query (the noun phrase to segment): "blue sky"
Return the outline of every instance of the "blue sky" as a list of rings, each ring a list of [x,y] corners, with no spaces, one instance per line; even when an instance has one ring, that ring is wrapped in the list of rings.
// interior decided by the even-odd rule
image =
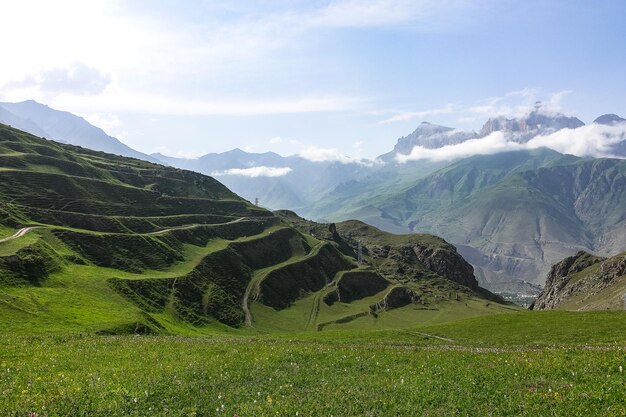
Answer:
[[[11,39],[2,54],[15,58],[4,62],[0,71],[0,100],[14,101],[33,98],[56,108],[79,114],[140,151],[189,156],[238,148],[258,152],[271,150],[283,154],[299,153],[312,158],[373,157],[391,149],[398,137],[410,133],[423,120],[466,129],[478,129],[488,117],[502,114],[510,117],[521,114],[540,99],[549,109],[575,115],[588,123],[602,113],[614,112],[626,117],[626,47],[626,3],[622,1],[523,1],[403,0],[269,1],[69,1],[48,2],[26,0],[3,6],[6,23],[0,27],[1,39]]]

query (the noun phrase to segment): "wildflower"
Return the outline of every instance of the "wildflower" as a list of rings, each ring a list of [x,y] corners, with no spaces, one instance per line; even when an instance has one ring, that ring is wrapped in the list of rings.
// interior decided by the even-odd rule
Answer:
[[[619,372],[622,373],[623,373],[623,367],[621,366],[619,366]]]

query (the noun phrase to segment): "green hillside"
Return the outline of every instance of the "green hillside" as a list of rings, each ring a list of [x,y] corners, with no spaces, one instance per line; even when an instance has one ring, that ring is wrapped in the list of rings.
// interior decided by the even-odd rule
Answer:
[[[328,236],[297,226],[295,219],[277,216],[240,198],[216,181],[204,175],[42,140],[6,126],[0,127],[0,333],[64,332],[133,333],[204,333],[218,329],[289,330],[323,330],[333,327],[399,327],[421,322],[507,311],[513,309],[477,286],[470,266],[443,240],[427,235],[401,237],[369,229],[361,231],[366,254],[361,265],[357,261],[355,232],[340,227],[338,236]],[[421,258],[382,258],[369,253],[379,246],[407,250],[420,247]],[[317,229],[329,227],[310,223]]]

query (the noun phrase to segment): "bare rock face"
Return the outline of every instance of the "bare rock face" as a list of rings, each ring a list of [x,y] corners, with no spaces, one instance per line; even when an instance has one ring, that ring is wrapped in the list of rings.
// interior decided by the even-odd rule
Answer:
[[[596,263],[603,261],[604,259],[589,254],[583,251],[579,251],[578,253],[559,262],[553,265],[547,277],[543,292],[542,292],[529,308],[532,310],[552,309],[562,303],[569,294],[564,289],[570,281],[573,275],[583,270]]]
[[[599,257],[580,251],[576,255],[566,258],[553,266],[547,278],[544,290],[530,307],[530,309],[537,310],[553,309],[561,306],[575,296],[582,300],[580,308],[593,309],[593,304],[586,304],[584,300],[588,299],[614,284],[618,279],[626,274],[626,252],[610,258]]]
[[[386,311],[403,307],[410,304],[420,302],[419,296],[412,290],[406,287],[393,287],[381,301],[370,306],[370,310],[375,313],[382,311]]]
[[[474,289],[478,287],[478,283],[474,275],[474,269],[456,250],[452,245],[448,245],[438,248],[428,247],[430,246],[414,245],[412,249],[417,258],[427,267],[438,274],[460,284]]]
[[[549,134],[565,128],[574,129],[585,125],[584,123],[575,117],[569,117],[562,114],[553,115],[544,113],[539,104],[534,110],[524,117],[515,119],[508,119],[502,116],[495,118],[490,118],[484,125],[479,134],[480,138],[486,136],[494,132],[499,131],[503,132],[509,136],[514,140],[523,143],[540,134]]]
[[[389,282],[377,273],[366,271],[348,271],[342,276],[337,283],[337,289],[327,294],[322,300],[329,306],[337,302],[349,303],[356,300],[379,293],[389,286]]]

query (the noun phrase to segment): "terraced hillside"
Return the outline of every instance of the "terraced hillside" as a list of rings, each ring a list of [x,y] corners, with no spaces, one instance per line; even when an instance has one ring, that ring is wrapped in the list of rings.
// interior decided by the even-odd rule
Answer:
[[[445,242],[430,235],[395,236],[346,222],[328,236],[320,232],[328,227],[288,216],[279,216],[246,202],[212,178],[203,175],[44,140],[0,124],[0,330],[17,333],[50,332],[87,332],[126,333],[130,332],[197,333],[219,328],[290,329],[320,330],[338,326],[391,327],[452,317],[484,314],[511,309],[477,286],[471,267]],[[364,257],[358,262],[356,239],[362,239]]]

